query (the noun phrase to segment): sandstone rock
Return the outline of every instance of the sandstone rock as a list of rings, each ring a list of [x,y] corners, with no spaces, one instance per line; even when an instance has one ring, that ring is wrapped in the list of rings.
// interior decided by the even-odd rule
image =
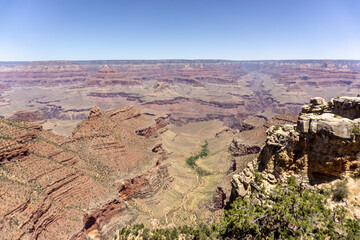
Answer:
[[[261,149],[260,148],[259,146],[253,146],[245,145],[240,143],[234,139],[233,139],[229,147],[229,151],[232,155],[236,157],[238,156],[242,156],[250,154],[254,154],[259,153]]]
[[[321,183],[344,177],[360,169],[360,118],[351,119],[359,113],[354,110],[357,109],[357,98],[352,98],[351,104],[342,98],[338,102],[334,101],[336,111],[342,114],[342,118],[333,113],[325,113],[323,108],[320,113],[315,106],[326,106],[323,98],[315,98],[311,100],[312,105],[305,106],[306,111],[301,114],[298,118],[297,125],[273,126],[268,129],[266,143],[257,160],[259,164],[258,170],[262,173],[266,181],[270,184],[286,180],[287,176],[294,174],[300,174],[304,177],[302,181],[306,184],[310,181],[311,184]],[[232,195],[237,196],[245,196],[249,193],[254,176],[254,164],[252,161],[243,171],[238,174],[234,175],[231,181],[232,185]],[[316,113],[309,113],[309,111],[314,111],[315,108]],[[333,106],[331,102],[328,106]],[[345,116],[351,116],[347,119]]]
[[[256,164],[251,161],[244,170],[238,174],[233,175],[231,182],[232,187],[231,194],[231,201],[237,197],[247,197],[256,190],[260,190],[262,187],[267,191],[274,187],[276,183],[281,183],[286,182],[289,176],[296,175],[296,183],[300,189],[307,189],[311,190],[320,189],[331,189],[334,183],[340,179],[346,178],[348,182],[349,194],[347,201],[345,201],[345,206],[353,216],[357,216],[357,214],[360,210],[357,204],[350,203],[358,200],[358,191],[360,184],[359,180],[352,177],[360,170],[360,118],[353,119],[358,113],[356,110],[355,98],[352,99],[352,103],[341,101],[337,102],[339,116],[333,113],[325,113],[324,109],[319,110],[313,106],[325,106],[323,99],[316,98],[311,100],[312,104],[303,108],[304,110],[298,118],[297,125],[273,126],[268,129],[266,143],[259,156],[259,157],[253,161],[258,161],[259,165],[257,169],[259,173],[253,169]],[[262,174],[262,181],[258,174]],[[259,198],[254,201],[262,201]],[[328,106],[333,106],[331,102]],[[315,109],[316,113],[312,113]]]
[[[298,114],[296,115],[291,114],[287,113],[285,114],[276,115],[266,122],[263,126],[267,129],[274,125],[278,125],[279,126],[287,124],[293,125],[296,124],[298,116]]]
[[[155,138],[159,136],[159,135],[167,130],[166,125],[167,127],[167,124],[164,119],[160,118],[155,119],[156,124],[146,128],[138,130],[136,130],[136,134],[137,134],[146,138],[155,137]]]
[[[214,208],[217,209],[223,209],[225,206],[226,195],[222,188],[221,187],[217,187],[217,189],[213,196],[213,200]]]
[[[345,118],[341,118],[337,117],[333,114],[325,113],[321,115],[303,114],[299,116],[298,124],[297,126],[300,132],[305,133],[320,134],[324,134],[330,136],[334,136],[336,137],[350,139],[352,136],[352,130],[354,127],[354,123],[352,120]]]
[[[271,127],[267,132],[266,144],[259,157],[260,165],[260,170],[273,174],[278,178],[285,173],[305,173],[312,182],[325,181],[334,178],[340,178],[354,171],[360,166],[360,162],[355,158],[360,149],[360,133],[359,129],[360,118],[355,119],[345,118],[346,114],[352,117],[357,116],[357,112],[355,112],[357,98],[352,98],[352,103],[349,103],[350,108],[344,107],[344,98],[339,98],[341,103],[337,103],[337,111],[343,114],[343,118],[332,113],[304,113],[300,114],[296,127],[289,125],[281,127]],[[323,99],[316,98],[310,101],[314,104],[324,105]],[[313,105],[308,108],[313,111]],[[346,110],[351,108],[351,112]]]
[[[360,97],[341,97],[339,98],[335,98],[331,100],[333,103],[333,113],[346,118],[353,119],[360,118]]]
[[[0,148],[0,164],[4,163],[8,161],[11,161],[15,159],[20,159],[24,157],[25,156],[29,155],[29,149],[13,141],[13,142],[6,144],[8,145],[2,146]]]
[[[126,107],[107,111],[99,117],[100,112],[98,108],[91,110],[90,118],[81,122],[70,137],[63,137],[44,130],[37,124],[0,119],[0,162],[1,168],[0,189],[0,210],[1,222],[0,236],[10,239],[21,239],[25,234],[27,239],[84,239],[97,236],[101,239],[107,238],[106,234],[111,234],[112,230],[120,228],[126,224],[131,224],[137,217],[135,211],[124,201],[134,198],[147,198],[167,187],[171,180],[168,174],[168,165],[166,161],[166,153],[162,150],[160,138],[156,143],[140,137],[135,133],[136,129],[143,128],[154,123],[153,118],[143,115],[136,109],[132,107]],[[13,226],[17,221],[17,227]],[[162,125],[158,120],[157,124]]]
[[[97,106],[93,107],[90,111],[89,116],[88,114],[88,119],[92,119],[97,117],[100,116],[101,116],[101,112],[99,107]]]
[[[331,107],[327,101],[326,103],[326,100],[320,97],[315,97],[317,98],[312,98],[310,101],[311,104],[310,105],[306,105],[302,107],[302,113],[312,113],[321,114],[325,112],[329,112],[331,111]]]
[[[327,103],[325,99],[320,97],[314,97],[316,98],[311,98],[310,101],[311,104],[314,105],[327,105]]]
[[[33,122],[45,120],[46,118],[44,114],[41,110],[37,109],[38,110],[20,110],[15,112],[9,119],[12,120],[18,121]]]
[[[251,181],[253,181],[255,177],[254,176],[254,168],[256,164],[254,160],[249,163],[246,167],[240,174],[236,174],[232,176],[231,182],[232,186],[231,199],[234,199],[239,196],[244,197],[249,193],[250,193],[251,187]]]

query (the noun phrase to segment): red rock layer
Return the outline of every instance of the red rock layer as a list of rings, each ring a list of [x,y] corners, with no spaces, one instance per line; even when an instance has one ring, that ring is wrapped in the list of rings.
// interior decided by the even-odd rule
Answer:
[[[123,199],[129,199],[135,197],[146,197],[166,186],[167,178],[167,166],[164,161],[165,156],[163,151],[151,151],[159,146],[159,142],[136,135],[135,131],[149,125],[153,120],[143,115],[136,109],[130,107],[112,110],[83,121],[74,131],[73,136],[65,138],[42,130],[40,126],[27,123],[0,119],[0,162],[1,166],[0,174],[0,239],[85,239],[86,235],[94,231],[104,234],[102,230],[105,225],[107,230],[135,219],[136,215],[125,205]],[[124,182],[123,186],[126,190],[118,186],[119,181]],[[120,221],[122,215],[126,216]]]

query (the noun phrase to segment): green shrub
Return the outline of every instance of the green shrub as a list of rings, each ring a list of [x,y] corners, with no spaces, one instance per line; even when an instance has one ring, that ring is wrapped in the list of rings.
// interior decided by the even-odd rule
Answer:
[[[256,170],[254,173],[255,179],[255,181],[259,184],[261,184],[264,178],[262,174]]]
[[[201,146],[202,148],[201,152],[198,154],[194,156],[189,157],[186,161],[188,165],[192,168],[196,170],[197,174],[200,176],[206,176],[210,175],[210,173],[202,169],[196,165],[196,161],[200,158],[206,157],[208,154],[208,150],[207,145],[208,147],[208,143],[209,142],[205,141],[205,144]]]
[[[277,184],[274,188],[267,191],[257,192],[256,190],[247,198],[237,198],[231,205],[230,209],[224,211],[224,216],[220,221],[210,225],[201,223],[197,225],[163,229],[154,229],[150,230],[146,228],[140,234],[143,239],[179,239],[181,234],[181,239],[294,239],[360,239],[360,220],[346,218],[347,212],[344,207],[337,207],[332,210],[325,207],[328,196],[308,189],[300,189],[297,185],[296,176],[292,176],[287,179],[287,184]],[[343,181],[336,184],[336,189],[346,189],[346,182]],[[136,231],[139,227],[133,228],[123,228],[120,232],[126,232],[126,236],[129,236],[128,230]]]
[[[208,150],[207,145],[208,147],[208,143],[209,142],[205,141],[205,144],[201,146],[202,148],[201,152],[198,154],[194,156],[189,157],[187,160],[187,164],[192,168],[194,168],[196,165],[196,160],[198,160],[200,158],[206,157],[208,154]]]
[[[146,240],[150,238],[150,230],[147,228],[145,228],[142,233],[142,236],[144,240]]]
[[[347,197],[347,196],[349,192],[346,181],[341,181],[336,183],[334,188],[332,189],[333,193],[333,195],[332,199],[335,201],[340,201]]]
[[[353,174],[353,178],[360,178],[360,168],[357,170],[358,171]]]
[[[287,184],[292,187],[293,187],[297,186],[296,181],[296,177],[294,176],[290,176],[287,180]]]
[[[316,192],[312,192],[308,189],[304,190],[300,190],[296,185],[296,181],[295,177],[289,177],[287,186],[277,185],[270,193],[261,193],[266,196],[262,202],[257,200],[257,193],[255,192],[248,198],[237,198],[232,204],[229,210],[225,211],[225,215],[220,224],[220,230],[219,234],[221,239],[337,239],[341,238],[352,239],[351,236],[360,236],[359,219],[352,220],[346,219],[344,214],[334,214],[331,210],[324,207],[326,200],[324,196]],[[335,215],[339,217],[334,218]]]
[[[360,133],[360,127],[357,125],[356,124],[353,128],[353,132],[358,133]]]

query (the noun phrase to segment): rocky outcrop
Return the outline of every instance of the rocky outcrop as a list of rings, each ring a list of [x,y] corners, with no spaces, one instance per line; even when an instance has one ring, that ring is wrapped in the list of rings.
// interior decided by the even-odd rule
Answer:
[[[171,180],[168,173],[168,167],[166,164],[162,164],[145,174],[134,178],[128,179],[122,184],[119,185],[118,188],[119,193],[122,199],[127,200],[134,198],[145,198],[153,196],[164,184],[168,184]]]
[[[333,113],[346,118],[353,119],[360,118],[360,101],[359,97],[341,97],[337,98],[334,98],[330,103],[333,107]]]
[[[360,118],[356,118],[360,112],[356,111],[360,98],[352,98],[347,100],[343,97],[334,99],[328,102],[321,98],[315,98],[311,99],[311,104],[303,107],[303,111],[298,118],[297,125],[272,126],[267,131],[266,145],[262,150],[257,160],[250,162],[246,168],[239,174],[234,175],[232,180],[233,196],[246,196],[249,191],[255,187],[253,183],[256,176],[256,171],[261,172],[263,177],[270,183],[274,183],[278,181],[282,181],[283,177],[295,174],[299,174],[311,184],[318,184],[350,176],[360,169]]]
[[[101,115],[101,112],[99,107],[97,106],[95,106],[95,107],[91,109],[89,114],[88,119],[92,119],[97,117]]]
[[[237,197],[243,197],[247,195],[250,191],[251,189],[251,185],[249,184],[253,183],[255,177],[254,175],[254,171],[256,167],[256,160],[252,161],[247,165],[243,171],[238,174],[233,175],[231,182],[232,187],[230,200],[234,200]]]
[[[291,172],[295,173],[304,172],[309,178],[311,182],[320,182],[335,178],[341,178],[360,167],[360,160],[357,156],[360,151],[360,118],[355,118],[358,114],[353,110],[360,98],[353,98],[353,101],[348,103],[349,108],[335,107],[334,101],[339,105],[338,101],[333,99],[328,103],[323,99],[319,98],[315,98],[310,100],[312,104],[303,107],[303,112],[298,119],[297,125],[274,126],[268,130],[266,144],[259,158],[260,162],[260,170],[264,170],[273,174],[278,177],[285,172]]]
[[[288,124],[293,125],[297,123],[297,121],[298,115],[294,115],[290,114],[286,113],[288,114],[281,114],[273,116],[272,118],[268,120],[266,118],[266,122],[263,126],[267,129],[272,126],[275,125],[284,125]]]
[[[217,188],[214,194],[213,195],[213,199],[214,209],[219,210],[219,209],[223,209],[225,207],[226,195],[224,191],[221,187],[217,187]]]
[[[260,148],[259,146],[253,146],[245,145],[240,143],[234,139],[233,139],[229,147],[229,151],[234,157],[242,156],[250,154],[254,154],[259,153],[261,149]]]
[[[46,131],[36,124],[0,119],[0,184],[0,239],[70,239],[100,238],[107,237],[112,230],[134,221],[137,215],[133,209],[127,205],[126,201],[135,198],[146,198],[165,188],[171,180],[168,175],[168,166],[166,162],[166,152],[161,146],[161,139],[157,137],[157,142],[147,141],[135,133],[136,129],[142,129],[152,124],[154,120],[150,117],[143,115],[136,109],[132,107],[126,107],[107,111],[101,114],[98,108],[94,108],[89,118],[80,123],[71,137],[62,137]]]
[[[33,122],[42,121],[46,119],[46,117],[44,113],[40,110],[39,109],[37,110],[18,110],[8,119],[16,121]]]
[[[25,156],[29,155],[29,149],[19,144],[15,141],[12,141],[2,145],[0,148],[0,164],[5,163],[5,162],[23,158]]]
[[[136,134],[140,135],[138,136],[143,136],[146,138],[154,137],[158,137],[159,133],[161,134],[167,130],[166,126],[167,124],[164,119],[159,117],[160,118],[155,119],[156,124],[146,128],[138,130],[136,130]]]

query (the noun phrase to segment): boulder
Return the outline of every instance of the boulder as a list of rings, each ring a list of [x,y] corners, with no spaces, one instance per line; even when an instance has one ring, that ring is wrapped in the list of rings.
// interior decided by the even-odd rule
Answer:
[[[340,98],[335,98],[331,100],[331,101],[333,105],[333,113],[346,118],[352,119],[360,118],[360,97],[338,97]]]
[[[88,114],[88,119],[91,119],[96,118],[100,116],[101,116],[101,112],[99,107],[97,106],[93,107],[90,111],[89,116]]]
[[[311,98],[310,101],[311,104],[314,105],[327,105],[327,101],[323,98],[319,97],[314,97],[316,98]]]

